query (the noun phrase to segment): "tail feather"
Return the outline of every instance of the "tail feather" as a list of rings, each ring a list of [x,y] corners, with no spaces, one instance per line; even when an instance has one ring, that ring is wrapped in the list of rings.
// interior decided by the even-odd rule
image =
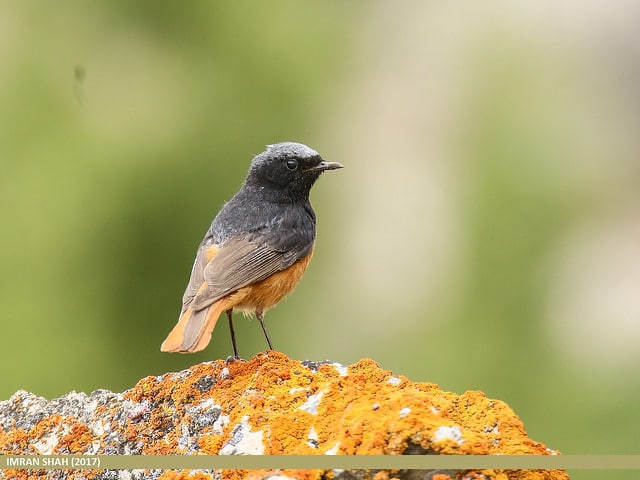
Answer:
[[[195,311],[188,307],[178,322],[161,345],[161,351],[166,352],[171,352],[190,353],[199,351],[204,349],[210,341],[213,330],[219,317],[226,308],[226,302],[224,298],[201,310]]]

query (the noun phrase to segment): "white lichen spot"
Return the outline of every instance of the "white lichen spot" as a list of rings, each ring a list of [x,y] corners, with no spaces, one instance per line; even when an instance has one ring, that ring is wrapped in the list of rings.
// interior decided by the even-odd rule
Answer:
[[[232,437],[219,451],[219,455],[260,455],[264,454],[263,434],[262,430],[253,432],[248,422],[248,416],[244,416],[239,424],[235,429]]]
[[[399,412],[399,413],[400,418],[403,418],[407,416],[411,413],[411,409],[408,407],[403,407]]]
[[[457,426],[439,426],[436,430],[431,440],[433,442],[438,442],[446,440],[451,440],[455,442],[459,445],[462,445],[465,441],[462,435],[461,429]]]
[[[58,440],[57,435],[53,432],[51,432],[46,435],[42,437],[38,442],[33,445],[34,449],[41,455],[51,455],[54,448],[58,445]]]
[[[298,407],[298,409],[306,411],[311,414],[317,414],[317,409],[322,398],[326,390],[321,390],[314,394],[309,396],[306,402],[302,405]]]
[[[120,470],[122,471],[118,471],[118,480],[132,480],[133,476],[133,470]]]
[[[95,437],[101,437],[105,432],[109,430],[109,426],[102,418],[97,420],[88,422],[88,426],[90,430]]]
[[[182,424],[181,427],[181,434],[178,440],[178,449],[182,450],[186,450],[192,437],[189,432],[189,428],[186,424]]]
[[[99,440],[95,440],[91,442],[90,446],[84,454],[89,455],[93,455],[97,454],[100,450],[101,446],[101,442]]]
[[[324,455],[337,455],[338,453],[340,442],[337,442],[333,447],[325,451]]]
[[[430,406],[429,409],[431,412],[431,413],[435,414],[439,414],[440,412],[440,410],[433,406]]]
[[[229,424],[230,418],[229,416],[225,415],[220,415],[213,423],[212,425],[213,431],[217,434],[221,435],[223,432],[225,426]]]
[[[348,367],[336,362],[332,363],[332,364],[336,369],[341,377],[345,377],[348,376]]]
[[[392,384],[390,385],[396,386],[400,385],[402,381],[400,378],[393,376],[391,376],[387,381],[387,383]]]
[[[312,426],[311,425],[307,438],[307,443],[310,447],[315,448],[317,449],[319,445],[319,437],[314,427]]]
[[[194,408],[195,411],[199,411],[208,410],[214,407],[215,406],[217,406],[212,398],[207,398],[202,402],[195,407]]]

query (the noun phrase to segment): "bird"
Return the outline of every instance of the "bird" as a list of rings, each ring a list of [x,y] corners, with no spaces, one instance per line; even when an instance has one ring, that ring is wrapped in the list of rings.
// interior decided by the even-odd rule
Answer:
[[[233,311],[238,310],[247,315],[254,313],[263,331],[270,351],[274,349],[264,323],[265,312],[276,305],[297,286],[313,255],[316,235],[316,216],[309,199],[310,189],[323,172],[343,168],[341,163],[325,161],[318,152],[301,143],[284,142],[266,146],[266,150],[252,159],[246,178],[240,189],[221,209],[213,220],[197,250],[189,281],[182,299],[182,306],[178,321],[161,345],[161,351],[187,353],[202,351],[209,344],[215,326],[223,311],[227,316],[233,351],[233,358],[239,358],[233,323]]]

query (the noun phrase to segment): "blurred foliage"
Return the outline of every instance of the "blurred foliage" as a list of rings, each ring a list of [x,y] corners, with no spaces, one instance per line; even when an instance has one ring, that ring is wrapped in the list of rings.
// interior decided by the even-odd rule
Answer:
[[[386,16],[384,3],[222,2],[91,2],[77,0],[58,5],[8,1],[0,9],[0,206],[4,227],[0,241],[0,314],[3,321],[0,399],[22,388],[50,398],[72,390],[124,390],[140,379],[230,354],[227,328],[221,323],[207,351],[188,356],[160,354],[159,345],[175,321],[196,248],[216,211],[239,188],[251,157],[269,143],[286,140],[301,141],[348,167],[320,181],[312,195],[319,219],[318,249],[299,291],[267,316],[276,347],[293,357],[351,362],[368,355],[385,367],[418,380],[433,381],[450,390],[480,389],[509,403],[522,418],[531,437],[566,453],[637,453],[640,387],[638,362],[592,369],[588,358],[579,362],[549,325],[548,293],[559,272],[555,257],[580,223],[633,203],[637,179],[638,74],[626,59],[625,42],[614,45],[618,56],[587,62],[545,35],[527,37],[506,12],[494,23],[473,20],[474,11],[464,14],[432,5],[407,3]],[[413,157],[387,155],[405,146],[393,133],[410,132],[422,148],[448,120],[438,110],[440,101],[456,113],[447,134],[454,146],[443,158],[452,183],[443,187],[450,205],[441,218],[428,217],[413,179],[435,187],[422,175],[437,175],[433,151],[421,150]],[[432,45],[410,37],[412,28],[453,43],[473,31],[481,32],[466,57],[476,61],[459,72],[444,40],[439,61]],[[256,321],[236,322],[241,354],[250,356],[266,347]],[[405,92],[409,112],[423,113],[420,95],[430,95],[424,115],[433,115],[429,132],[423,125],[402,124],[390,114]],[[443,231],[448,223],[456,226],[445,240],[452,261],[419,245],[420,235]],[[410,254],[447,267],[426,276],[426,264],[405,260]],[[372,88],[374,77],[391,78],[389,89]],[[399,262],[414,275],[405,279],[393,274]],[[450,85],[465,92],[452,100],[443,94]],[[432,79],[443,64],[449,68],[440,84]],[[420,84],[420,61],[424,63],[429,84]],[[580,471],[571,478],[599,478],[596,473]],[[372,294],[377,281],[384,295]],[[578,33],[564,33],[574,43]]]
[[[206,353],[192,356],[162,356],[157,347],[174,321],[196,247],[218,208],[239,188],[251,157],[270,143],[288,139],[314,144],[313,125],[325,91],[335,82],[343,59],[339,47],[345,40],[349,9],[341,6],[339,17],[330,3],[313,7],[285,1],[276,6],[250,2],[199,2],[187,8],[165,2],[76,2],[50,6],[18,2],[3,8],[5,49],[12,58],[2,75],[0,123],[2,170],[2,212],[7,228],[3,236],[2,268],[5,273],[1,294],[5,339],[13,339],[5,352],[16,366],[2,382],[2,398],[21,387],[50,397],[72,389],[124,389],[143,375],[184,367],[195,362],[227,355],[224,341]]]

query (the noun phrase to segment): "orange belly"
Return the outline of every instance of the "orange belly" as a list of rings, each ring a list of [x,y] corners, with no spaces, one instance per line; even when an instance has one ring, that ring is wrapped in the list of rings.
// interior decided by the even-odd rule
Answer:
[[[290,267],[254,284],[242,288],[227,297],[230,305],[244,313],[263,312],[274,306],[295,289],[306,269],[313,255],[313,249],[307,256],[297,261]]]
[[[242,288],[218,300],[206,308],[195,312],[189,306],[184,312],[176,325],[161,346],[161,351],[186,352],[193,352],[203,350],[210,341],[211,335],[219,317],[223,312],[234,309],[238,309],[244,313],[263,313],[268,309],[274,306],[287,295],[294,290],[310,261],[313,253],[313,248],[310,253],[285,270],[276,273],[263,280]],[[200,290],[206,288],[206,283],[202,283]],[[216,252],[212,248],[211,256]]]

